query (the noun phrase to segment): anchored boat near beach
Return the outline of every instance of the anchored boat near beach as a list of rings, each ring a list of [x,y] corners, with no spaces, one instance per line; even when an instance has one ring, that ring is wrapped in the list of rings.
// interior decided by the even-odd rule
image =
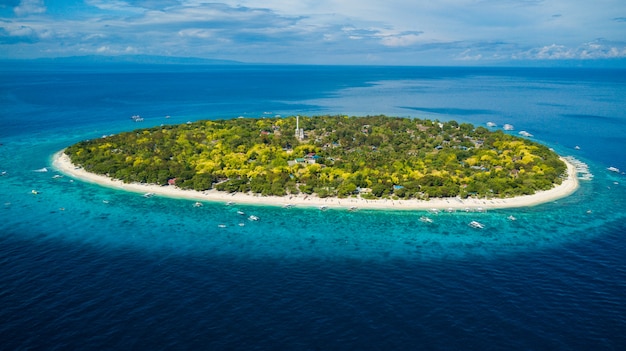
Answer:
[[[419,220],[422,222],[427,223],[433,223],[433,220],[430,218],[425,216],[421,216]]]
[[[485,226],[481,223],[476,221],[471,221],[468,225],[473,228],[479,229],[483,229],[484,227]]]
[[[612,167],[608,167],[607,170],[617,173],[620,173],[620,170],[618,168],[611,166]]]

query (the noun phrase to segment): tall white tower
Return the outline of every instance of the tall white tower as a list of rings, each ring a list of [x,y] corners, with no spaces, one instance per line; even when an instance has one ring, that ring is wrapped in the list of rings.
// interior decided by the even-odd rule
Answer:
[[[303,129],[300,129],[299,126],[299,117],[297,114],[296,118],[296,122],[295,137],[300,140],[303,140],[304,138],[304,133]]]

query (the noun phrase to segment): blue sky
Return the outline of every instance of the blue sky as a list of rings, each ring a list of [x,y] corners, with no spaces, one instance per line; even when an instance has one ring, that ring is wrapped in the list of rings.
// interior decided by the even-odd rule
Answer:
[[[0,58],[29,58],[95,55],[150,55],[222,59],[264,63],[333,64],[446,65],[466,65],[537,61],[552,62],[557,65],[561,62],[602,60],[626,62],[626,0],[445,0],[418,1],[396,0],[216,0],[212,2],[197,0],[88,0],[80,1],[58,0],[0,0]]]

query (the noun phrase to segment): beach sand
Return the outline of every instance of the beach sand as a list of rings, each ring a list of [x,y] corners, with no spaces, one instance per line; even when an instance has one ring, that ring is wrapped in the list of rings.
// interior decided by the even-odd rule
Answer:
[[[513,208],[526,207],[554,201],[574,193],[578,187],[578,182],[575,167],[565,159],[560,159],[566,163],[568,170],[568,177],[559,185],[549,190],[538,192],[534,194],[510,198],[477,199],[443,198],[424,200],[394,200],[390,199],[370,200],[358,198],[320,198],[316,196],[303,194],[280,197],[238,193],[228,193],[215,190],[202,191],[185,190],[172,186],[165,186],[135,183],[126,183],[101,175],[94,174],[72,164],[68,156],[62,150],[53,155],[53,166],[62,173],[83,181],[121,190],[140,193],[152,193],[156,195],[175,198],[183,198],[196,201],[217,202],[231,202],[241,204],[248,204],[278,206],[326,207],[331,208],[382,209],[404,210],[427,209],[482,210],[502,208]]]

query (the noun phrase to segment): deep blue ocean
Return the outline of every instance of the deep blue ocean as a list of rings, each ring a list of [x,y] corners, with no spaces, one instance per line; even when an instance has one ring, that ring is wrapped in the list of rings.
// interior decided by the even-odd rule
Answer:
[[[0,350],[191,350],[626,350],[626,175],[606,170],[612,166],[626,171],[626,70],[604,69],[383,67],[235,65],[221,66],[80,66],[15,63],[0,67],[0,173],[0,241]],[[197,209],[190,200],[153,197],[106,188],[61,176],[51,165],[52,154],[75,142],[133,129],[205,119],[294,115],[355,115],[384,114],[474,123],[514,124],[514,133],[524,129],[559,153],[586,163],[594,177],[567,198],[533,207],[473,213],[439,213],[431,224],[418,221],[424,211],[349,211],[207,203]],[[261,217],[259,222],[242,222],[238,209]],[[466,223],[477,219],[487,227],[478,231]],[[142,115],[144,122],[132,122],[131,115]]]

